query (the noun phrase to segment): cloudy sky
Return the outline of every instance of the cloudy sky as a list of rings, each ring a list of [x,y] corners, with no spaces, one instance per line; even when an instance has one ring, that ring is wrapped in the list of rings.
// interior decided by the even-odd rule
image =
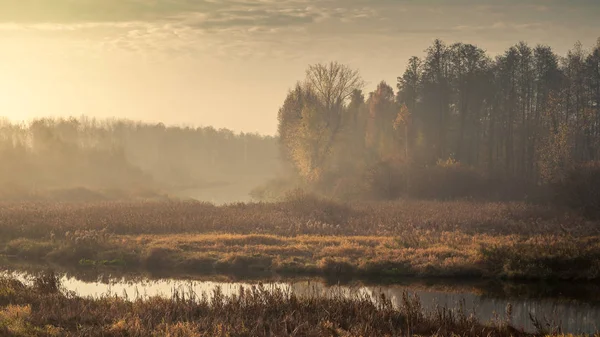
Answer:
[[[520,40],[551,45],[558,53],[564,54],[578,39],[586,47],[594,46],[600,34],[600,0],[453,0],[150,0],[0,0],[0,115],[19,121],[41,116],[87,115],[101,117],[121,117],[169,124],[224,127],[239,131],[274,134],[276,130],[276,115],[288,89],[301,79],[307,64],[337,60],[359,69],[372,89],[382,79],[394,84],[411,55],[422,56],[424,50],[437,37],[449,43],[459,41],[476,44],[495,55]]]

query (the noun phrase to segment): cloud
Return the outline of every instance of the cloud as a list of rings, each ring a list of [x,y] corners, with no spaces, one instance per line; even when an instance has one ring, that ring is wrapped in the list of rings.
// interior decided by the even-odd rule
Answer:
[[[303,5],[309,1],[297,0],[221,0],[217,1],[211,0],[51,0],[0,0],[0,22],[27,23],[66,23],[99,22],[146,21],[162,20],[193,13],[215,13],[231,11],[249,11],[272,8],[291,7],[298,4]]]
[[[107,22],[145,20],[152,20],[184,12],[198,10],[209,10],[210,3],[202,0],[197,1],[185,0],[163,0],[157,1],[143,0],[19,0],[0,0],[0,21],[23,23],[61,23],[98,22]]]
[[[361,49],[361,45],[384,45],[380,48],[394,49],[401,43],[412,43],[416,40],[427,41],[437,37],[454,40],[488,37],[496,39],[522,39],[543,37],[568,24],[565,19],[570,15],[579,19],[569,19],[572,25],[576,24],[581,27],[598,27],[595,22],[600,6],[590,0],[573,0],[583,6],[573,12],[565,11],[565,4],[557,0],[505,0],[501,5],[491,0],[458,0],[451,2],[436,0],[426,2],[403,0],[0,0],[0,36],[28,34],[50,38],[62,38],[82,41],[78,47],[97,50],[147,53],[157,51],[180,56],[202,53],[224,56],[273,55],[292,57],[320,47],[322,51],[339,52],[340,46]]]
[[[205,30],[258,27],[267,28],[272,28],[296,26],[310,24],[319,20],[323,15],[317,12],[304,8],[276,9],[253,8],[244,10],[240,9],[236,9],[224,11],[219,11],[208,13],[189,14],[182,17],[182,23],[190,27]]]
[[[239,56],[273,53],[280,56],[293,50],[290,46],[305,34],[307,27],[340,18],[335,16],[337,11],[335,7],[316,5],[324,3],[310,0],[101,0],[0,0],[0,36],[32,36],[60,40],[80,41],[77,47],[107,52],[122,51],[137,53],[148,53],[159,51],[178,56],[202,53],[216,55],[220,57],[235,55]],[[361,19],[357,13],[349,11],[351,20]]]

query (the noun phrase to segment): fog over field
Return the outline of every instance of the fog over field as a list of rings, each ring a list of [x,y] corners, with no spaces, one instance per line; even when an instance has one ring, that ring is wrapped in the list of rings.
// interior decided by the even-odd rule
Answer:
[[[250,190],[280,173],[276,138],[254,134],[236,134],[227,130],[216,130],[210,127],[200,128],[167,127],[162,124],[148,124],[123,120],[96,120],[83,117],[79,119],[41,119],[28,124],[15,124],[5,121],[0,126],[2,162],[0,180],[4,199],[19,199],[59,198],[67,200],[142,197],[154,197],[165,194],[176,197],[200,199],[216,203],[248,200]]]

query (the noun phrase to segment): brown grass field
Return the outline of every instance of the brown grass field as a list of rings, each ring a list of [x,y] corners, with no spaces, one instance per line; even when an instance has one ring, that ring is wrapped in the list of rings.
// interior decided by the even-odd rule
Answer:
[[[220,273],[264,273],[372,277],[390,276],[586,280],[600,280],[600,224],[586,220],[576,212],[525,203],[488,203],[465,201],[440,202],[432,201],[408,201],[343,204],[304,195],[278,203],[233,204],[219,207],[204,203],[189,201],[62,203],[0,203],[0,252],[5,258],[20,261],[52,262],[65,266],[115,266],[128,269],[142,269],[203,274]]]

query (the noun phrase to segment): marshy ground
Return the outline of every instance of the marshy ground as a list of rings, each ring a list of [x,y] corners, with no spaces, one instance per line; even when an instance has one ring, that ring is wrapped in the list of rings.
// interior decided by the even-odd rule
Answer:
[[[148,201],[68,203],[0,203],[0,253],[4,261],[15,263],[50,263],[66,268],[158,272],[164,274],[211,275],[218,274],[264,276],[275,274],[293,276],[323,276],[332,279],[355,278],[383,280],[401,277],[430,279],[571,281],[575,285],[600,279],[600,227],[598,222],[590,221],[576,212],[526,203],[405,201],[344,204],[303,195],[280,203],[235,204],[219,206],[193,201]],[[406,297],[400,306],[391,307],[384,297],[379,304],[365,298],[298,297],[292,294],[255,288],[224,299],[218,292],[202,297],[177,292],[172,298],[147,298],[128,301],[121,298],[84,298],[62,290],[56,276],[46,275],[27,285],[7,277],[0,281],[0,335],[15,336],[388,336],[407,335],[519,336],[528,334],[510,326],[510,312],[501,314],[496,322],[481,322],[460,308],[424,310],[418,300]],[[539,326],[538,335],[558,332],[532,318]]]
[[[11,278],[0,278],[0,335],[5,336],[246,336],[410,336],[426,335],[449,336],[537,336],[560,332],[557,327],[549,327],[542,321],[532,318],[538,333],[526,333],[511,326],[513,311],[511,305],[492,322],[479,322],[474,314],[461,305],[456,308],[438,307],[434,309],[424,309],[418,297],[414,297],[405,292],[401,297],[401,304],[396,306],[383,294],[374,300],[367,294],[318,296],[300,295],[280,289],[269,289],[260,284],[247,288],[240,287],[239,291],[227,297],[218,287],[209,294],[197,294],[192,291],[175,291],[170,298],[158,297],[148,297],[131,300],[116,296],[104,296],[99,298],[81,297],[64,289],[55,274],[43,274],[26,284]]]
[[[598,222],[589,221],[575,212],[524,203],[506,203],[407,201],[372,203],[342,204],[306,196],[280,203],[233,204],[219,207],[204,203],[176,201],[101,203],[6,203],[0,205],[0,251],[5,257],[19,261],[51,262],[67,266],[106,266],[203,274],[218,273],[265,273],[375,277],[390,276],[526,279],[595,280],[600,279],[600,227]]]

